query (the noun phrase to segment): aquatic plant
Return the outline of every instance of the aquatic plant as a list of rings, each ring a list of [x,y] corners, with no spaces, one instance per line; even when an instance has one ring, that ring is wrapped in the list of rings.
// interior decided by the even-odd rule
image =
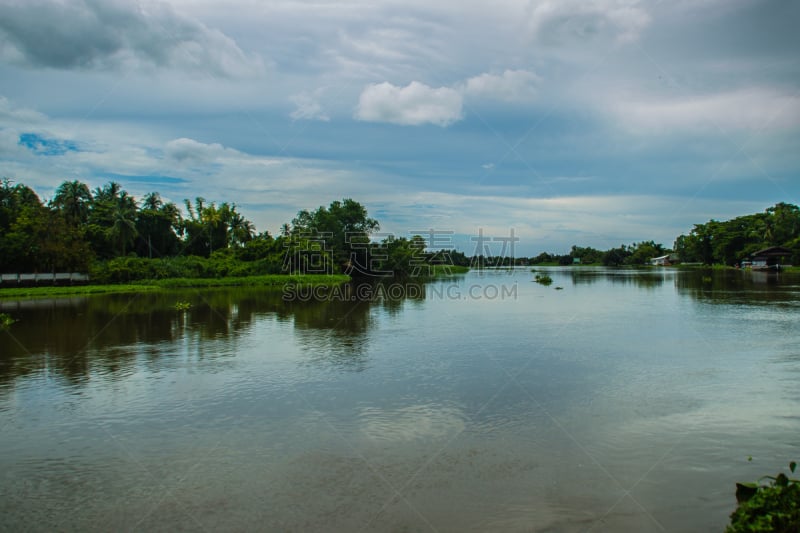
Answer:
[[[190,302],[186,302],[180,301],[181,302],[176,302],[173,306],[175,310],[182,311],[189,310],[192,306]]]
[[[0,313],[0,328],[6,328],[10,326],[12,324],[16,322],[16,320],[14,319],[9,315],[5,313]]]
[[[793,532],[800,531],[800,480],[790,478],[782,472],[774,476],[763,476],[758,482],[744,483],[737,483],[736,497],[738,504],[737,509],[730,515],[731,521],[725,533],[764,532]],[[794,460],[788,464],[790,472],[794,473],[797,465]],[[760,484],[764,480],[771,480],[767,485]]]
[[[552,284],[553,280],[552,279],[549,275],[545,274],[537,274],[534,281],[537,283],[544,285],[548,285]]]

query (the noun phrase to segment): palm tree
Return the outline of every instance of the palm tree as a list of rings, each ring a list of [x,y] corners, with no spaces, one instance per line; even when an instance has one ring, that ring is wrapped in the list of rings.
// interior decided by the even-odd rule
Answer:
[[[111,214],[112,225],[108,230],[109,235],[121,248],[121,255],[125,257],[127,245],[133,243],[138,233],[135,222],[136,218],[136,204],[132,197],[128,196],[127,192],[123,191],[114,204]]]
[[[94,192],[94,199],[96,202],[111,201],[118,198],[122,189],[120,184],[111,180],[109,183],[102,187],[97,187]]]
[[[155,211],[160,210],[163,205],[164,205],[159,193],[157,192],[152,192],[145,195],[142,201],[141,209],[146,210],[150,210]]]
[[[92,195],[87,185],[77,180],[72,181],[64,181],[57,189],[54,197],[51,202],[51,206],[56,208],[62,212],[67,220],[73,224],[77,224],[86,222],[89,211],[89,206],[92,201]]]
[[[165,218],[170,221],[171,226],[176,233],[181,234],[183,233],[182,215],[177,206],[173,202],[168,202],[161,207],[160,211]]]
[[[200,214],[200,218],[208,237],[209,254],[213,254],[215,237],[219,232],[221,226],[225,225],[226,221],[228,217],[229,207],[227,203],[221,204],[219,210],[213,202],[209,206],[204,208]],[[222,227],[222,231],[223,237],[220,244],[224,246],[227,244],[227,232],[225,227]]]
[[[231,243],[240,246],[251,240],[255,234],[255,226],[248,220],[239,213],[235,211],[235,205],[231,211],[231,213],[228,222],[228,235]]]

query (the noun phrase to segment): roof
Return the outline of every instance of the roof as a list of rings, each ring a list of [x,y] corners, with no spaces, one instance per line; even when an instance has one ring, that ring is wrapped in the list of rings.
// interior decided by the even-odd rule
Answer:
[[[750,255],[754,257],[777,257],[788,256],[792,255],[792,251],[787,248],[779,246],[774,246],[757,251]]]

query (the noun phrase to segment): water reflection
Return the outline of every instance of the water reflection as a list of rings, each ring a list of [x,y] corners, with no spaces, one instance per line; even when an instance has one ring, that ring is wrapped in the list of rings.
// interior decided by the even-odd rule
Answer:
[[[796,308],[800,299],[800,276],[795,273],[771,273],[746,270],[718,269],[697,269],[683,272],[675,278],[675,285],[679,293],[708,303],[753,305],[774,304]]]
[[[287,299],[281,289],[249,288],[174,291],[170,292],[11,301],[0,301],[0,312],[10,313],[17,321],[10,329],[0,332],[0,386],[21,377],[35,374],[51,376],[75,386],[84,383],[95,373],[115,380],[133,373],[140,359],[151,365],[160,358],[178,354],[217,359],[235,356],[237,340],[246,335],[262,319],[268,318],[289,324],[295,329],[297,341],[313,364],[331,364],[352,370],[361,370],[365,367],[367,335],[377,311],[395,316],[403,307],[410,294],[377,290],[365,291],[348,285],[326,298]],[[425,299],[423,289],[410,292],[411,300]],[[186,310],[175,310],[177,302],[187,302],[192,305]]]
[[[581,267],[579,268],[571,268],[569,272],[572,283],[576,285],[587,285],[595,283],[602,280],[607,280],[614,284],[631,285],[641,288],[654,288],[662,286],[665,282],[670,281],[675,277],[675,271],[664,269],[612,269],[600,267]]]
[[[613,269],[601,267],[587,267],[573,268],[545,269],[550,273],[569,279],[576,286],[608,283],[612,285],[629,285],[645,289],[656,289],[668,284],[674,285],[678,294],[711,303],[742,304],[750,305],[775,304],[796,308],[800,299],[800,274],[793,272],[764,272],[745,270],[702,268],[684,268]],[[558,284],[561,279],[554,279]]]

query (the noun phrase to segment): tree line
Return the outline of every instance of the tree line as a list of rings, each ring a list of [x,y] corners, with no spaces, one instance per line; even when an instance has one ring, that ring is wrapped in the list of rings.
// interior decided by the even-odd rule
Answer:
[[[231,202],[217,204],[200,197],[183,201],[183,209],[152,191],[138,200],[113,181],[93,190],[78,180],[62,182],[51,200],[44,203],[30,187],[4,178],[0,184],[0,272],[89,272],[96,282],[113,282],[170,277],[213,277],[289,273],[305,273],[367,275],[430,275],[438,266],[491,267],[537,264],[600,264],[610,266],[647,264],[651,258],[673,253],[683,262],[733,265],[749,257],[754,251],[771,246],[786,246],[792,253],[791,263],[800,265],[800,209],[795,205],[781,202],[761,213],[695,225],[688,235],[678,236],[672,250],[651,240],[604,250],[575,246],[566,254],[542,253],[534,257],[470,257],[456,250],[427,250],[423,236],[403,237],[388,236],[377,242],[371,238],[380,228],[379,222],[369,216],[365,207],[353,199],[338,200],[314,210],[301,210],[292,221],[283,224],[277,237],[260,231]]]
[[[786,248],[792,253],[789,262],[795,265],[800,264],[800,208],[796,205],[780,202],[761,213],[742,216],[726,221],[711,220],[703,224],[695,224],[689,235],[680,235],[676,240],[674,246],[675,252],[686,262],[699,262],[705,264],[735,265],[748,258],[755,252],[768,247],[779,246]]]
[[[80,181],[65,181],[56,190],[52,199],[45,204],[30,187],[21,183],[15,184],[5,178],[0,185],[0,271],[9,272],[87,271],[95,262],[130,256],[160,258],[194,255],[208,258],[216,249],[241,247],[257,237],[253,224],[239,213],[235,204],[223,203],[219,205],[197,198],[194,205],[186,200],[186,217],[173,202],[165,202],[158,192],[149,193],[138,201],[114,181],[93,190]]]
[[[254,224],[242,215],[235,204],[224,202],[218,205],[199,197],[192,202],[184,199],[184,210],[153,191],[138,200],[113,181],[93,190],[78,180],[62,182],[49,202],[43,202],[29,186],[4,179],[0,185],[0,272],[89,272],[95,282],[115,282],[172,277],[194,278],[292,273],[372,275],[430,275],[438,264],[448,266],[466,261],[463,254],[454,250],[429,252],[422,237],[388,237],[379,242],[372,242],[370,235],[380,228],[378,221],[369,217],[366,208],[352,199],[338,200],[314,210],[301,210],[293,220],[282,225],[279,235],[273,236],[267,231],[257,233]]]

